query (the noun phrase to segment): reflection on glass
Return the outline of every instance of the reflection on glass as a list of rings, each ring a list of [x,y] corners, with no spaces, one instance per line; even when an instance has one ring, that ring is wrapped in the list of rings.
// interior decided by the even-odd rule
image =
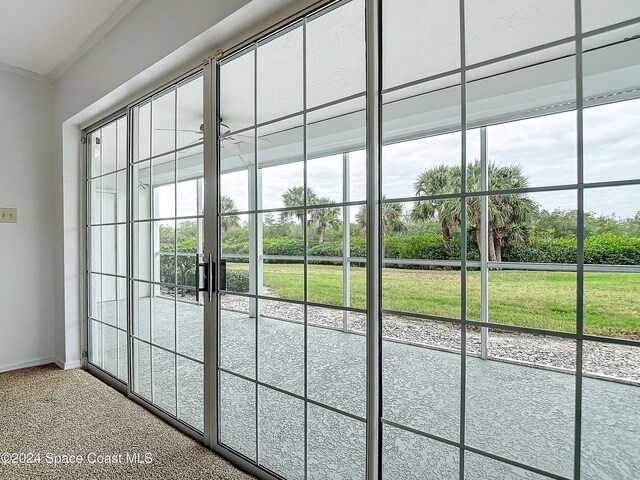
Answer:
[[[563,476],[571,477],[573,469],[575,394],[575,375],[526,366],[471,357],[467,357],[466,404],[466,441],[468,445],[492,453]]]
[[[219,385],[220,443],[256,461],[256,388],[255,384],[222,371],[219,375]]]
[[[261,386],[258,389],[258,462],[270,470],[288,479],[297,479],[304,478],[304,441],[305,434],[304,401]]]
[[[152,392],[154,404],[174,416],[176,415],[176,372],[175,355],[164,350],[152,346]]]
[[[415,480],[426,478],[431,478],[456,480],[460,478],[459,471],[459,449],[451,446],[392,426],[384,425],[382,435],[383,440],[382,453],[383,459],[382,478],[386,480],[400,479]]]
[[[517,2],[506,0],[490,0],[483,2],[465,2],[466,36],[466,57],[468,65],[473,64],[569,37],[574,34],[574,1],[564,0],[546,3],[541,9],[537,0],[521,0]]]
[[[254,73],[255,53],[253,49],[247,52],[232,58],[221,65],[219,70],[220,80],[220,105],[221,129],[235,132],[255,124],[254,113],[255,89],[255,77]]]
[[[259,43],[257,51],[257,80],[258,84],[257,97],[257,122],[261,123],[303,110],[303,28],[299,26],[284,33],[277,34],[273,39],[268,38],[265,43]]]
[[[388,88],[452,70],[460,66],[459,2],[440,2],[436,0],[386,0],[383,4],[383,87]]]
[[[306,26],[307,106],[309,108],[360,93],[365,91],[365,55],[364,6],[363,0],[350,1],[338,8],[309,19]]]

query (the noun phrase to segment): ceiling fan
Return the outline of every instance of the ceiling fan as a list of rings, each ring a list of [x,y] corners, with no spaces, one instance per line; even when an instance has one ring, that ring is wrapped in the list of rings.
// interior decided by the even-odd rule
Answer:
[[[248,143],[255,144],[256,140],[253,136],[238,134],[229,135],[231,128],[220,119],[220,126],[226,130],[220,133],[220,143],[222,147],[237,155],[244,161],[241,156],[243,152],[240,148],[240,143]],[[176,131],[193,133],[201,136],[186,146],[189,146],[201,142],[204,138],[204,124],[200,124],[199,130],[183,129],[178,129]],[[257,145],[262,146],[266,146],[271,145],[271,141],[263,138],[257,138]],[[155,130],[174,131],[174,129],[158,128]]]

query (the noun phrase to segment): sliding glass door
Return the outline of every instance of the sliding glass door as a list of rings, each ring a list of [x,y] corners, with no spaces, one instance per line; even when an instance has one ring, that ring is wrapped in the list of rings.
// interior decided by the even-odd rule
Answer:
[[[88,364],[149,409],[262,478],[311,479],[559,479],[640,478],[640,416],[640,255],[639,62],[640,12],[621,0],[615,9],[602,2],[343,0],[304,13],[262,37],[208,59],[202,67],[133,103],[124,111],[87,130]]]

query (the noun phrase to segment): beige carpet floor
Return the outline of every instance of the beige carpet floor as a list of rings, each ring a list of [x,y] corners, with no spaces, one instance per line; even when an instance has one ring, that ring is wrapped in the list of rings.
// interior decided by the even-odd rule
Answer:
[[[168,425],[141,407],[84,371],[74,370],[64,371],[53,365],[0,373],[0,479],[102,479],[125,478],[148,479],[253,479],[197,442]],[[30,454],[31,464],[18,464],[6,463],[8,452]],[[54,465],[55,457],[63,455],[81,456],[83,461],[79,464]],[[112,457],[120,454],[124,464],[99,464],[100,455]],[[139,454],[142,464],[126,462],[127,454]],[[23,456],[20,460],[30,459]]]

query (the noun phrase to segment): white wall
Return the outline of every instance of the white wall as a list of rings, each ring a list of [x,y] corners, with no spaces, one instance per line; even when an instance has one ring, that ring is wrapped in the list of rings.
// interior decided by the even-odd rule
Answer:
[[[18,224],[0,224],[0,371],[51,362],[54,357],[54,329],[55,309],[54,284],[56,280],[54,273],[54,257],[60,255],[55,251],[52,232],[57,231],[56,221],[58,209],[53,201],[54,191],[60,187],[53,181],[55,169],[52,159],[52,119],[53,88],[42,81],[0,70],[0,207],[16,207],[18,211]]]
[[[54,165],[52,179],[57,187],[54,193],[55,217],[54,243],[56,280],[54,285],[55,301],[55,354],[60,363],[68,367],[77,365],[80,359],[82,314],[83,256],[81,241],[82,227],[82,171],[80,165],[80,126],[96,121],[160,84],[161,80],[184,73],[216,50],[243,39],[311,4],[314,0],[229,0],[220,1],[201,0],[144,0],[54,83],[54,139],[51,159]]]

